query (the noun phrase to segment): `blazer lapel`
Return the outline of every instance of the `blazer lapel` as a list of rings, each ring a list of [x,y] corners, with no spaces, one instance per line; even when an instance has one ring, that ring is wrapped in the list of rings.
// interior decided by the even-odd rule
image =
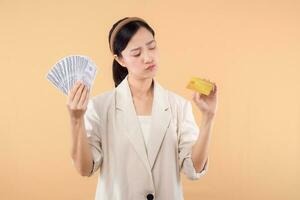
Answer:
[[[137,153],[147,169],[151,174],[151,170],[154,164],[161,145],[170,122],[171,117],[171,113],[169,108],[168,99],[167,95],[165,91],[158,83],[154,78],[154,93],[152,109],[152,119],[150,129],[150,134],[148,146],[148,153],[147,151],[142,132],[135,109],[131,92],[128,81],[128,74],[124,79],[118,86],[116,89],[116,108],[121,110],[123,115],[124,123],[128,130],[124,132],[127,136],[134,147]]]
[[[152,119],[151,123],[149,140],[148,147],[148,158],[151,170],[153,168],[162,143],[171,119],[171,111],[169,107],[169,103],[167,93],[154,78],[154,95],[152,109]]]

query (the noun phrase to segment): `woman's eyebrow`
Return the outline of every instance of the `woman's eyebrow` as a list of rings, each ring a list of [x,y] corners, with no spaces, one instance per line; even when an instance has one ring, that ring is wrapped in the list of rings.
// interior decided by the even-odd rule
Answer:
[[[130,52],[133,51],[140,49],[142,47],[138,47],[138,48],[131,49]],[[154,39],[150,41],[145,44],[148,45],[155,41]]]

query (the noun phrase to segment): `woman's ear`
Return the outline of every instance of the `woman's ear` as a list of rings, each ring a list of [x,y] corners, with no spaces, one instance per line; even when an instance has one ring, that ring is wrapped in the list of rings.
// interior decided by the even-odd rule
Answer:
[[[120,60],[116,54],[114,54],[114,55],[114,59],[123,67],[125,67],[124,63],[123,63],[121,58]]]

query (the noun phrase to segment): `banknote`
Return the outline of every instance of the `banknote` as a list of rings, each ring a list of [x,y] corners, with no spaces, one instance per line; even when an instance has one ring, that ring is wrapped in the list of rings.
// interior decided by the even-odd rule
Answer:
[[[80,79],[88,88],[90,90],[93,84],[97,74],[97,67],[94,61],[87,56],[83,55],[70,55],[64,57],[56,62],[47,73],[46,78],[58,89],[65,95],[68,95],[69,91],[73,88],[74,84]]]

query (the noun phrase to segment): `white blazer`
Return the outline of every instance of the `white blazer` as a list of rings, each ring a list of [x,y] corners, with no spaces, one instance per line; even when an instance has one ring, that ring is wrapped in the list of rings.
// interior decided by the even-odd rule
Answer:
[[[168,200],[183,200],[182,186],[180,180],[180,172],[183,171],[186,176],[193,181],[205,175],[208,168],[209,159],[207,159],[204,169],[197,174],[191,159],[191,152],[192,146],[198,138],[199,128],[196,124],[192,110],[191,102],[175,93],[162,88],[154,77],[154,94],[152,110],[152,119],[148,147],[147,151],[142,132],[134,106],[131,93],[128,82],[128,74],[125,79],[115,88],[111,91],[104,92],[90,99],[84,117],[86,131],[88,140],[92,153],[94,164],[93,169],[89,176],[93,174],[99,169],[100,172],[96,191],[95,200],[141,200],[145,199]]]

